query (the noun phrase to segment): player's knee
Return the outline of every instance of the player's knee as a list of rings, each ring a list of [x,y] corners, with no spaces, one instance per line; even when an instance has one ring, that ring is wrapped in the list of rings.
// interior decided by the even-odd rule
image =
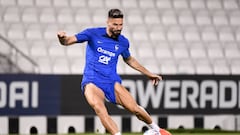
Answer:
[[[104,108],[103,110],[104,106],[98,103],[93,103],[95,104],[91,104],[91,106],[97,114],[100,113],[102,113],[100,112],[104,110]]]

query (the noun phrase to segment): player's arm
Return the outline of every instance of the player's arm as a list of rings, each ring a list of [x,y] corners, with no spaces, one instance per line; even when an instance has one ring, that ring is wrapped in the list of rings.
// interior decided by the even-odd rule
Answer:
[[[57,37],[58,37],[60,43],[65,46],[71,45],[75,43],[77,43],[77,38],[74,36],[67,36],[65,32],[61,31],[57,33]]]
[[[127,58],[123,60],[129,65],[129,66],[145,75],[150,79],[151,79],[154,85],[157,85],[160,80],[162,80],[162,77],[158,75],[152,73],[140,64],[134,57],[130,56]]]

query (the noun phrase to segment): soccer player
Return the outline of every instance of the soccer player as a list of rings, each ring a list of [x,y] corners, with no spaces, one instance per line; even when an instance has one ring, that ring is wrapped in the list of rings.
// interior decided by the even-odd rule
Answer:
[[[160,80],[162,80],[162,77],[158,75],[152,73],[141,65],[134,57],[130,55],[129,48],[129,43],[128,39],[124,37],[121,33],[123,26],[123,18],[124,16],[121,10],[117,9],[112,9],[108,11],[107,26],[105,27],[88,28],[79,33],[75,35],[69,36],[63,31],[58,32],[57,35],[60,43],[65,46],[71,45],[75,43],[81,43],[86,41],[88,43],[86,49],[86,62],[81,85],[82,91],[88,103],[92,107],[106,129],[112,135],[121,135],[121,134],[116,124],[110,116],[108,112],[104,103],[105,99],[114,104],[117,104],[122,106],[127,110],[136,115],[138,119],[143,121],[160,134],[160,129],[158,125],[154,123],[149,114],[140,106],[137,103],[131,95],[129,91],[121,84],[121,78],[117,73],[116,68],[118,60],[118,56],[121,55],[125,63],[126,63],[134,69],[137,70],[153,81],[153,85],[157,85]]]

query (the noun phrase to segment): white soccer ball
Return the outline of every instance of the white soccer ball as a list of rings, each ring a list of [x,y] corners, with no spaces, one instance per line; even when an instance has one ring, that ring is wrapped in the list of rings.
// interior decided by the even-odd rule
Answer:
[[[159,135],[159,132],[155,130],[151,129],[150,129],[146,131],[142,134],[145,135]]]

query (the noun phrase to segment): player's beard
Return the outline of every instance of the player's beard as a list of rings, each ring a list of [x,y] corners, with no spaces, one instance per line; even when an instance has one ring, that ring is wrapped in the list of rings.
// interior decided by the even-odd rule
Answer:
[[[112,35],[110,36],[113,38],[119,38],[117,37],[121,34],[121,30],[111,30]]]

